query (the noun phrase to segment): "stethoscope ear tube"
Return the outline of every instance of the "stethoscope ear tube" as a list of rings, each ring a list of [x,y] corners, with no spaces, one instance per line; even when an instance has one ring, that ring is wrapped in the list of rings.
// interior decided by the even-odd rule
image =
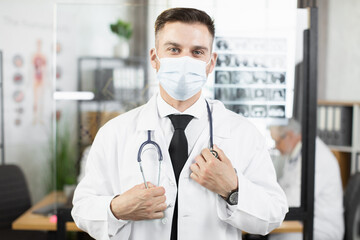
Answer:
[[[148,185],[146,180],[145,177],[142,166],[141,161],[139,163],[140,169],[143,179],[146,189],[148,189]]]
[[[214,156],[214,157],[218,159],[218,154],[213,148],[213,125],[212,116],[209,104],[207,100],[205,100],[206,102],[208,115],[209,123],[210,139],[210,151]]]
[[[148,144],[150,144],[154,145],[157,150],[159,158],[158,161],[159,161],[158,178],[158,185],[156,186],[159,186],[160,180],[161,167],[161,163],[163,159],[162,153],[159,145],[155,142],[151,140],[151,130],[148,130],[148,140],[143,143],[142,144],[139,149],[138,152],[137,160],[139,164],[141,173],[143,178],[144,183],[146,188],[148,189],[148,185],[146,180],[141,162],[142,162],[141,157],[142,152],[144,147]]]

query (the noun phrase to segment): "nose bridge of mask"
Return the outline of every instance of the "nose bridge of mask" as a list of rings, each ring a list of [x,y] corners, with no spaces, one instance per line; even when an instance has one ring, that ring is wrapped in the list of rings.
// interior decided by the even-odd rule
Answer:
[[[180,57],[181,60],[181,58],[186,59],[186,61],[190,61],[190,63],[192,63],[198,67],[200,67],[201,68],[197,70],[199,70],[203,68],[200,64],[205,63],[205,67],[207,67],[211,62],[211,56],[208,62],[206,62],[192,58],[188,56],[183,56],[185,57]],[[162,62],[157,54],[157,50],[158,49],[154,48],[156,57],[160,63],[160,67]],[[186,67],[185,60],[184,59],[182,66],[178,65],[177,68]],[[183,69],[186,70],[195,70],[197,73],[196,68],[192,68],[190,69]],[[188,66],[191,65],[193,64],[188,64]],[[169,59],[168,58],[165,58],[165,59]],[[170,59],[172,59],[173,58],[169,58]],[[199,72],[202,73],[202,72],[203,71]],[[206,73],[206,68],[205,71]],[[192,61],[193,60],[195,61]]]
[[[188,63],[184,63],[184,66],[187,73],[190,73],[200,75],[206,75],[206,62],[189,57],[186,57],[185,61],[184,62],[186,61]]]
[[[157,51],[155,47],[155,53],[156,57],[160,63],[160,67],[159,71],[162,72],[178,72],[179,70],[183,70],[184,64],[180,64],[179,61],[176,61],[176,58],[161,58],[161,60],[157,54]]]

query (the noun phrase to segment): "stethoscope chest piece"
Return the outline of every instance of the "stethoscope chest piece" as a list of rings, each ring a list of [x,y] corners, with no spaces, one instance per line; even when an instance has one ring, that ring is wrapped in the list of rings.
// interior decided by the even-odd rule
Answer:
[[[212,149],[210,149],[210,151],[213,155],[215,158],[219,159],[217,151],[216,151]]]

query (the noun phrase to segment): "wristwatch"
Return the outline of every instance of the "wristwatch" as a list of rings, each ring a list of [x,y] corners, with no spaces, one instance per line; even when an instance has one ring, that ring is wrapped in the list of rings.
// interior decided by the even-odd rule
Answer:
[[[230,192],[230,193],[227,198],[224,198],[224,199],[228,204],[233,205],[237,205],[238,201],[238,188],[234,190]]]

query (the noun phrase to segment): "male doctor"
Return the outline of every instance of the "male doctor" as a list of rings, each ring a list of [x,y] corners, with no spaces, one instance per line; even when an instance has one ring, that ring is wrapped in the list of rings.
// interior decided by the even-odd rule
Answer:
[[[330,150],[320,138],[316,138],[315,167],[315,180],[314,203],[314,240],[342,240],[344,232],[343,203],[343,194],[339,167],[336,159],[333,155]],[[288,125],[284,126],[271,126],[270,129],[272,138],[275,140],[277,148],[285,158],[283,174],[279,181],[280,184],[284,190],[288,200],[289,206],[297,207],[300,206],[301,180],[301,151],[302,147],[301,138],[301,127],[299,123],[293,119],[290,119]],[[286,234],[278,234],[270,236],[269,240],[303,240],[302,233],[288,233]]]
[[[288,209],[285,194],[277,183],[274,169],[263,138],[251,123],[242,117],[226,109],[219,101],[207,100],[201,95],[201,90],[215,65],[217,54],[212,52],[212,45],[214,37],[214,25],[212,19],[203,11],[187,8],[173,8],[165,11],[158,16],[155,25],[155,48],[150,51],[151,64],[156,71],[159,82],[160,93],[152,97],[147,104],[121,115],[110,121],[100,129],[94,141],[88,157],[85,176],[79,184],[74,195],[72,215],[77,225],[96,239],[143,239],[216,240],[241,239],[242,231],[257,234],[267,234],[281,224]],[[140,145],[150,139],[152,143],[147,145],[139,152]],[[213,153],[210,149],[210,136],[213,136]],[[214,134],[209,133],[212,125]],[[138,159],[142,165],[141,171]]]

